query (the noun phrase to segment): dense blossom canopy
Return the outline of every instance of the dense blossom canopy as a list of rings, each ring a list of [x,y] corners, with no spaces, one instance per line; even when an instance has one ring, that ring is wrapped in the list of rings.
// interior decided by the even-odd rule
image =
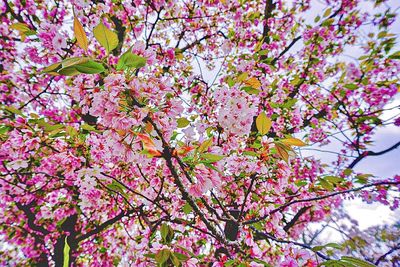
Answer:
[[[384,0],[275,0],[253,1],[233,0],[179,1],[103,0],[99,1],[17,0],[0,0],[0,122],[0,237],[2,241],[0,262],[2,266],[282,266],[399,266],[400,232],[395,226],[382,226],[360,231],[343,210],[343,200],[358,197],[369,203],[378,202],[397,210],[399,204],[400,176],[388,177],[357,172],[353,168],[363,159],[388,153],[400,145],[399,140],[380,152],[370,148],[377,130],[387,125],[399,126],[398,107],[392,104],[399,89],[400,52],[396,52],[396,11]],[[336,229],[344,238],[333,244],[319,236],[327,226]],[[335,146],[333,162],[325,164],[321,159],[327,146]]]

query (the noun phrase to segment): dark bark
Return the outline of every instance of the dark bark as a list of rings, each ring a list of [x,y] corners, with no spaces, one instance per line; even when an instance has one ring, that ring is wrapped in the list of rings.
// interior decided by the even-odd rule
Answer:
[[[73,264],[75,261],[74,252],[76,251],[78,243],[76,239],[77,234],[75,228],[76,223],[78,218],[77,214],[75,214],[70,216],[65,220],[61,226],[61,228],[65,233],[58,238],[54,247],[54,254],[53,258],[56,267],[63,266],[64,260],[64,255],[65,239],[67,236],[67,242],[70,247],[69,258],[69,266],[74,266]]]
[[[230,220],[226,222],[226,223],[224,231],[225,235],[228,240],[234,241],[238,238],[237,237],[239,230],[239,225],[237,221]],[[238,219],[240,214],[240,210],[236,209],[233,209],[228,212],[236,219]]]

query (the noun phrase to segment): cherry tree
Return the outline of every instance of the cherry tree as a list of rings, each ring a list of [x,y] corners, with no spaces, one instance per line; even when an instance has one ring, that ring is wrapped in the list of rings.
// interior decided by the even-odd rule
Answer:
[[[400,126],[399,107],[394,101],[399,90],[400,52],[396,50],[396,11],[386,0],[290,1],[277,0],[253,1],[234,0],[180,1],[103,0],[99,1],[1,0],[0,5],[1,14],[0,63],[0,206],[1,266],[353,266],[399,266],[399,227],[385,226],[360,231],[343,209],[344,199],[362,198],[367,203],[378,202],[397,210],[399,204],[400,176],[388,177],[358,171],[354,168],[366,158],[377,157],[395,150],[400,144],[400,140],[393,140],[392,145],[380,151],[371,148],[379,128]],[[333,227],[347,238],[342,242],[333,243],[321,238],[321,229]],[[335,155],[329,164],[324,162],[324,154]]]

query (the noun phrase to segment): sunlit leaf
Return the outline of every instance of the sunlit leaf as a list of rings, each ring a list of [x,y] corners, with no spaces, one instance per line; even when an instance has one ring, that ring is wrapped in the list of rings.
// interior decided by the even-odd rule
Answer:
[[[70,76],[72,76],[80,74],[80,72],[74,67],[64,67],[66,68],[61,68],[57,73],[61,75]]]
[[[106,185],[107,188],[115,192],[117,192],[121,194],[126,197],[129,196],[125,193],[125,189],[124,186],[117,182],[118,181],[114,181],[110,184]]]
[[[49,73],[51,73],[56,70],[58,74],[68,76],[72,76],[83,73],[88,74],[95,74],[104,72],[105,70],[104,66],[100,63],[93,61],[86,57],[81,58],[77,57],[73,57],[75,58],[71,58],[64,60],[61,62],[62,68],[58,69],[59,65],[56,65],[60,63],[57,63],[52,65],[48,67],[47,68],[47,72],[48,70],[52,71]]]
[[[147,61],[147,58],[134,54],[129,50],[123,54],[119,59],[117,64],[116,69],[119,70],[131,68],[140,68],[145,66]]]
[[[190,121],[187,119],[183,117],[182,118],[178,118],[177,121],[178,128],[184,128],[190,124]]]
[[[89,61],[89,58],[87,57],[72,57],[70,58],[64,59],[61,63],[63,68],[70,67],[68,66],[73,66],[79,64],[85,63],[85,62]]]
[[[118,46],[118,38],[117,34],[109,29],[101,22],[93,29],[93,33],[97,41],[105,48],[108,53],[114,49]]]
[[[289,156],[288,152],[284,149],[281,147],[277,146],[276,149],[277,147],[277,152],[280,157],[286,162],[288,162]]]
[[[212,138],[209,139],[205,141],[199,146],[198,151],[199,153],[203,153],[205,151],[211,146],[213,142]]]
[[[261,135],[265,135],[270,130],[272,123],[271,119],[266,116],[265,112],[261,112],[256,119],[256,126],[258,130]]]
[[[344,255],[341,259],[342,262],[347,262],[352,264],[357,267],[374,267],[377,266],[364,260],[359,259],[357,258],[345,256]]]
[[[389,59],[400,59],[400,51],[398,51],[394,53],[389,56]]]
[[[175,257],[181,261],[185,261],[189,259],[190,258],[186,255],[178,252],[175,252],[173,253]]]
[[[190,214],[192,210],[192,208],[189,203],[186,203],[182,208],[183,212],[186,214]]]
[[[54,72],[55,74],[55,71],[61,67],[61,62],[57,62],[59,63],[55,63],[47,67],[42,70],[42,73],[50,73]]]
[[[344,86],[345,88],[350,90],[354,90],[358,88],[358,85],[354,84],[345,84]]]
[[[245,84],[253,88],[258,89],[261,87],[261,83],[257,78],[253,77],[250,78],[244,81]]]
[[[331,13],[332,9],[331,8],[327,8],[329,9],[326,9],[323,15],[323,17],[328,17]]]
[[[81,124],[81,129],[87,130],[88,131],[97,131],[95,127],[91,125],[87,124],[83,124],[82,126]]]
[[[27,24],[18,22],[19,23],[15,23],[11,25],[10,24],[10,29],[14,29],[19,31],[21,32],[25,32],[30,30],[29,26]]]
[[[143,149],[146,153],[148,156],[157,157],[161,156],[163,154],[159,151],[158,151],[153,140],[147,135],[143,134],[137,134],[138,137],[141,141],[143,145]]]
[[[250,86],[247,86],[240,89],[246,92],[249,94],[252,94],[257,95],[261,92],[259,90],[254,88]]]
[[[155,259],[157,263],[161,265],[169,259],[171,252],[167,249],[163,249],[159,251],[158,252],[155,256]]]
[[[100,73],[104,72],[105,69],[103,65],[100,63],[91,60],[87,61],[88,62],[78,64],[74,66],[80,73],[93,74]]]
[[[25,41],[27,35],[31,35],[36,34],[36,32],[30,29],[28,25],[27,24],[18,22],[19,23],[15,23],[11,25],[10,24],[10,29],[13,29],[18,30],[21,37],[21,41]]]
[[[18,109],[12,106],[8,106],[4,107],[5,111],[6,109],[7,111],[12,113],[15,114],[22,116],[24,116],[21,110]]]
[[[88,48],[88,40],[86,34],[82,25],[76,16],[74,14],[74,33],[77,40],[78,45],[87,52]]]
[[[308,145],[301,140],[296,138],[290,137],[291,138],[287,138],[279,141],[281,141],[281,142],[287,145],[298,146],[304,146]]]
[[[204,153],[206,154],[202,154],[201,157],[207,160],[212,162],[216,162],[223,159],[224,157],[225,156],[209,153]]]
[[[248,73],[244,72],[242,73],[237,77],[237,81],[242,82],[248,78]]]
[[[63,267],[69,267],[69,257],[70,247],[67,241],[67,235],[65,238],[63,253]]]

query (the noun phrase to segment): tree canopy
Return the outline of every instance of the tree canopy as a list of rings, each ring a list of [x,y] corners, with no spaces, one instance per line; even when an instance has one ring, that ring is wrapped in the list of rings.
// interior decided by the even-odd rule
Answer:
[[[384,177],[378,173],[367,173],[354,169],[362,160],[392,152],[400,145],[400,140],[391,140],[391,145],[378,151],[371,148],[380,129],[400,126],[399,107],[395,100],[399,91],[400,52],[397,45],[397,9],[386,0],[263,0],[149,1],[131,0],[72,1],[44,0],[3,0],[0,4],[0,101],[0,238],[0,265],[5,266],[277,266],[337,266],[354,267],[377,266],[400,266],[400,225],[377,226],[361,231],[343,208],[343,200],[359,198],[368,203],[376,202],[396,210],[399,205],[400,176]],[[323,234],[328,227],[342,237],[340,241],[330,242]]]

